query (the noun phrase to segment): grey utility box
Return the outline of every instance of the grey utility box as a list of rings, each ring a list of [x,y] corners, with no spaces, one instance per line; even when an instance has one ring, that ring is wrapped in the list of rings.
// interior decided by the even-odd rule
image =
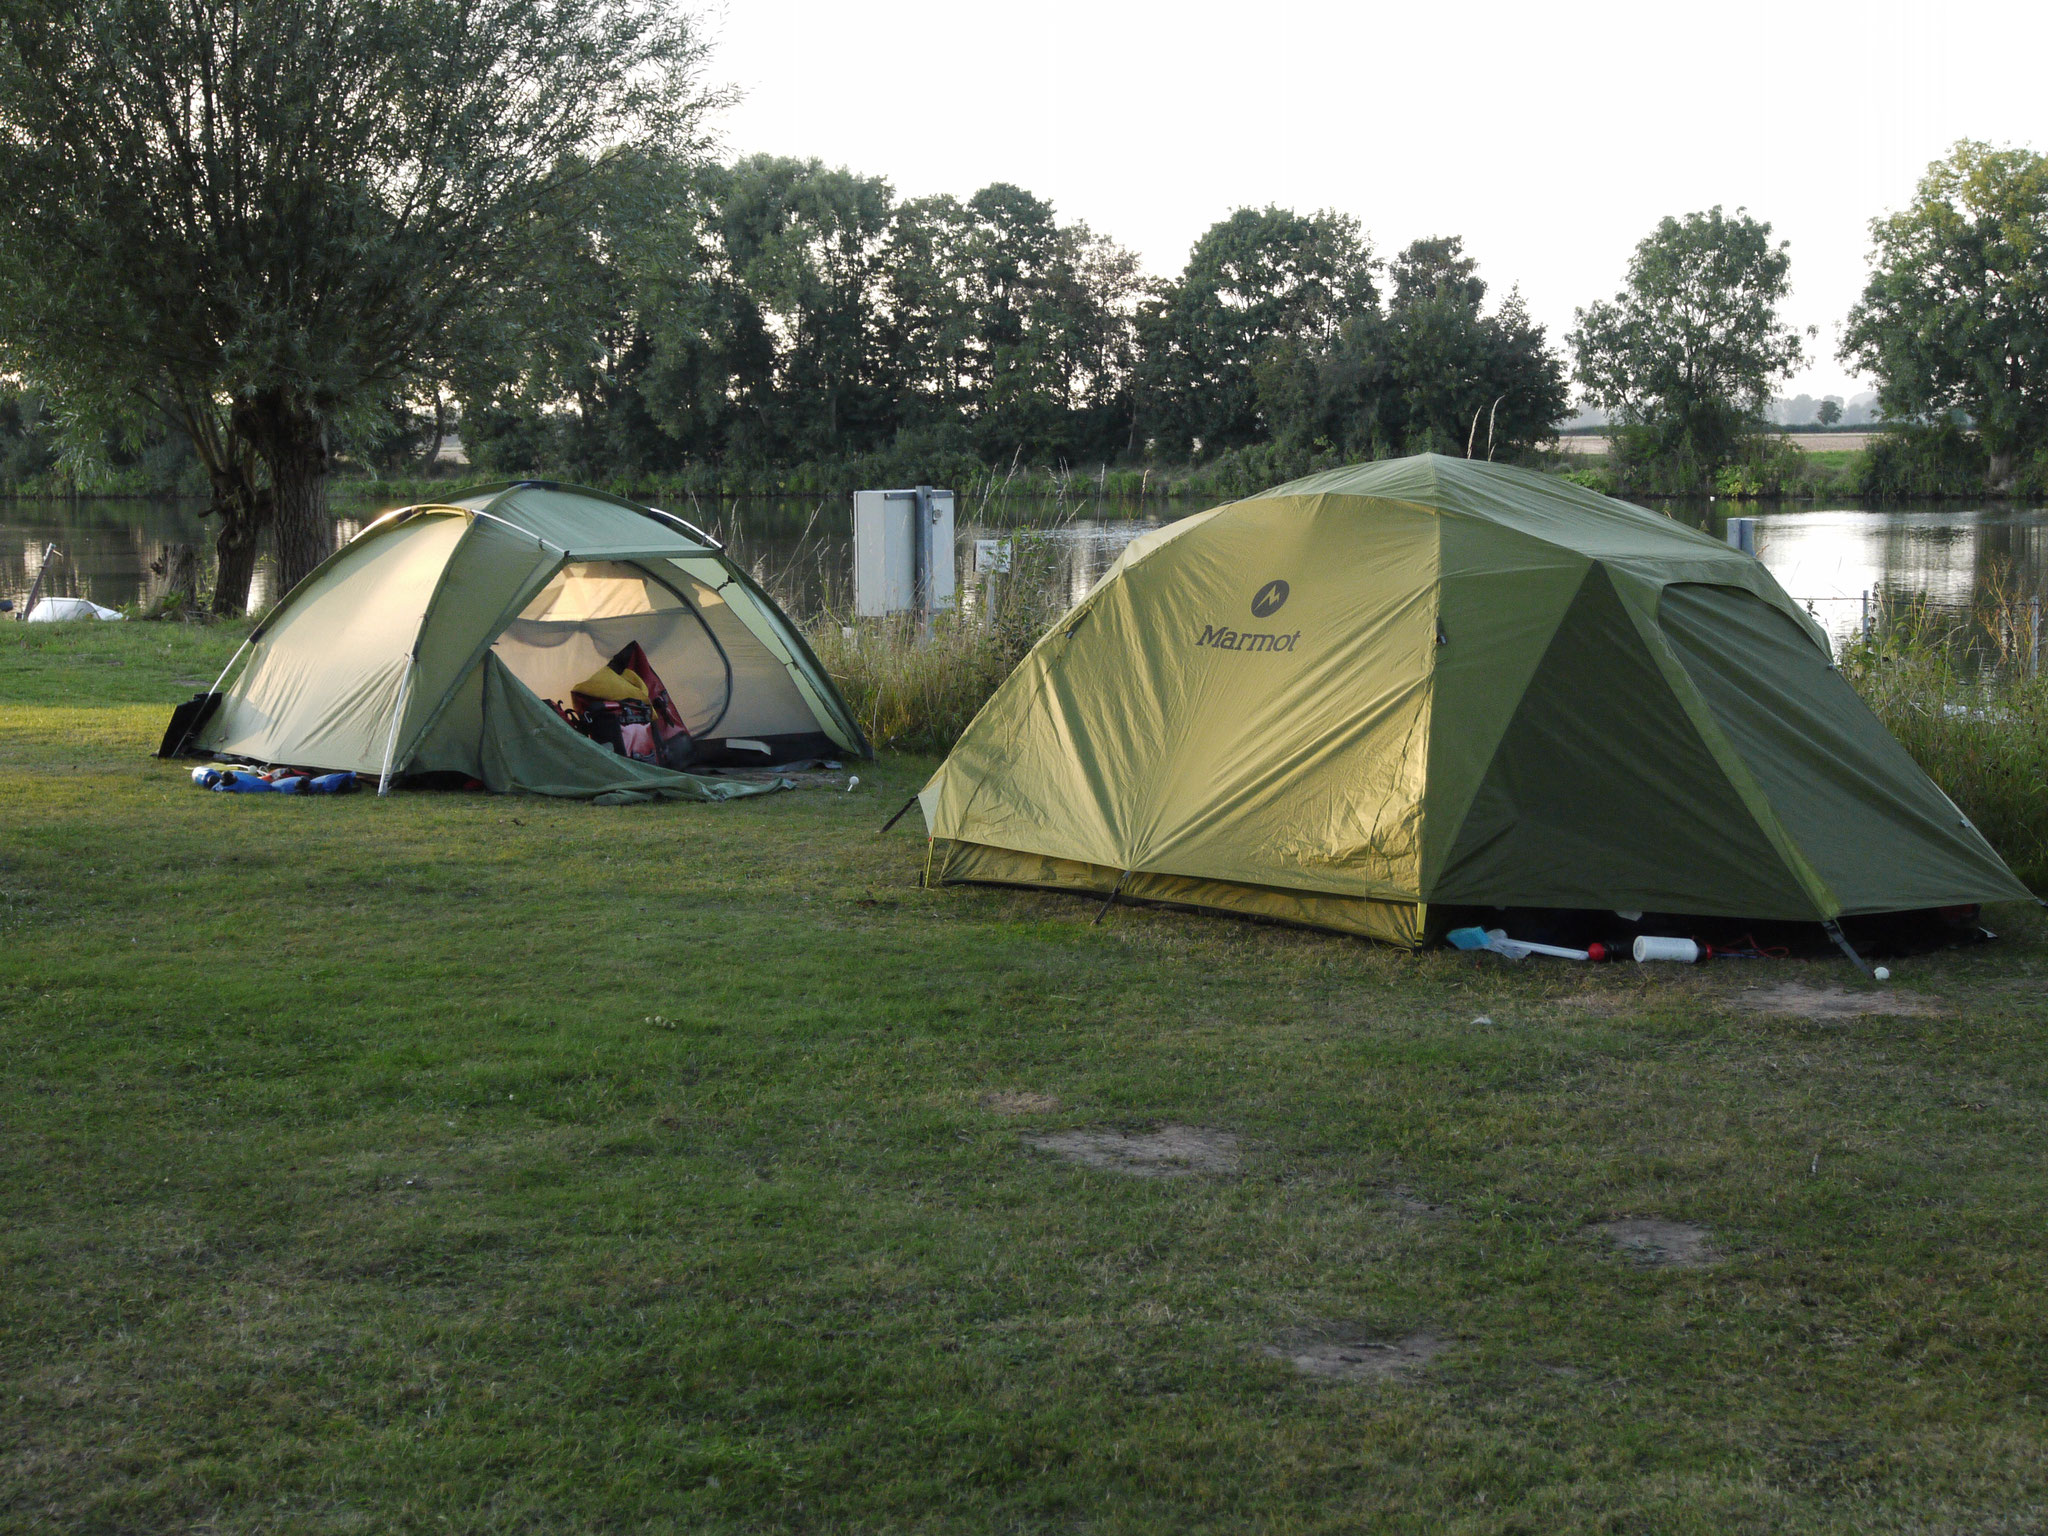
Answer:
[[[856,615],[867,617],[909,612],[921,620],[955,606],[954,492],[944,489],[920,487],[906,490],[862,490],[854,495],[854,603]]]

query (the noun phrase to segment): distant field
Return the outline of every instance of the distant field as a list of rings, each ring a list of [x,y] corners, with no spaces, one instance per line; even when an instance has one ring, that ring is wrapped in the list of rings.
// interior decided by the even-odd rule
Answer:
[[[1870,432],[1841,432],[1821,434],[1781,434],[1802,451],[1809,453],[1862,451],[1877,434]],[[1569,435],[1558,438],[1559,447],[1565,452],[1595,456],[1604,456],[1610,451],[1611,441],[1605,434],[1595,435]]]

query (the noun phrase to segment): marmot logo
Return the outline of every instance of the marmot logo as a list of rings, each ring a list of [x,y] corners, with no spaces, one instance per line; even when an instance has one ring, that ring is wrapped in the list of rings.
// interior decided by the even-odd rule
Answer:
[[[1255,617],[1266,618],[1277,612],[1287,601],[1290,591],[1289,584],[1284,580],[1276,580],[1267,583],[1257,591],[1251,603],[1251,612]]]
[[[1292,651],[1299,639],[1300,631],[1284,635],[1240,633],[1231,629],[1205,625],[1202,635],[1194,642],[1197,646],[1252,652],[1271,652]]]

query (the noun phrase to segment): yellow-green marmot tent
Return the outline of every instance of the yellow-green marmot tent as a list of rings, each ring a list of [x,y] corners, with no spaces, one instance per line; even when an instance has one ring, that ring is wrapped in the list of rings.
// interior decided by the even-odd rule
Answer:
[[[380,775],[457,773],[491,788],[590,798],[608,794],[724,799],[753,787],[622,757],[578,733],[544,700],[562,700],[626,646],[637,644],[657,671],[689,733],[692,766],[739,763],[764,766],[800,758],[872,754],[849,709],[791,622],[714,540],[678,518],[597,492],[537,481],[474,490],[445,504],[414,506],[381,517],[307,576],[256,629],[218,704],[183,745],[221,757]]]
[[[1615,909],[1801,921],[2030,897],[1993,850],[1867,709],[1832,663],[1826,637],[1756,560],[1663,516],[1528,470],[1430,455],[1330,471],[1175,523],[1134,542],[1086,598],[1044,636],[973,721],[921,794],[937,879],[1067,888],[1257,914],[1416,944],[1435,905]]]

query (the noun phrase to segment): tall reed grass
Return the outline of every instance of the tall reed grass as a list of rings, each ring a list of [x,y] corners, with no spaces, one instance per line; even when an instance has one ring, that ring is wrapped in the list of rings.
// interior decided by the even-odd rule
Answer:
[[[1870,633],[1843,648],[1842,671],[1909,753],[1971,819],[2018,876],[2037,892],[2048,891],[2048,678],[2034,670],[2032,611],[2004,572],[1994,572],[1973,616],[1938,612],[1922,601],[1888,603]]]
[[[836,604],[810,616],[806,626],[812,644],[876,746],[916,752],[944,753],[1038,639],[1071,606],[1066,553],[1055,536],[1037,530],[1012,537],[1010,570],[985,574],[963,593],[953,611],[936,616],[922,642],[906,618],[858,619]]]
[[[753,549],[740,520],[722,518],[715,507],[696,507],[706,526],[797,623],[877,749],[944,753],[1042,634],[1072,605],[1073,597],[1069,526],[1081,507],[1077,502],[1046,526],[1016,530],[1007,537],[1008,569],[978,574],[961,584],[953,610],[937,614],[923,638],[908,617],[862,618],[855,616],[841,550],[819,536],[822,500],[792,549],[776,559]]]
[[[671,472],[612,473],[556,468],[551,471],[484,462],[449,468],[430,477],[337,476],[330,484],[330,499],[337,508],[357,509],[433,501],[464,485],[530,477],[563,479],[679,512],[690,505],[709,506],[727,498],[844,497],[863,487],[928,483],[954,489],[962,514],[1019,503],[1100,504],[1130,507],[1240,497],[1353,460],[1334,453],[1257,444],[1186,463],[1028,464],[1018,455],[991,464],[958,452],[867,455],[823,462],[757,466],[703,465]]]

